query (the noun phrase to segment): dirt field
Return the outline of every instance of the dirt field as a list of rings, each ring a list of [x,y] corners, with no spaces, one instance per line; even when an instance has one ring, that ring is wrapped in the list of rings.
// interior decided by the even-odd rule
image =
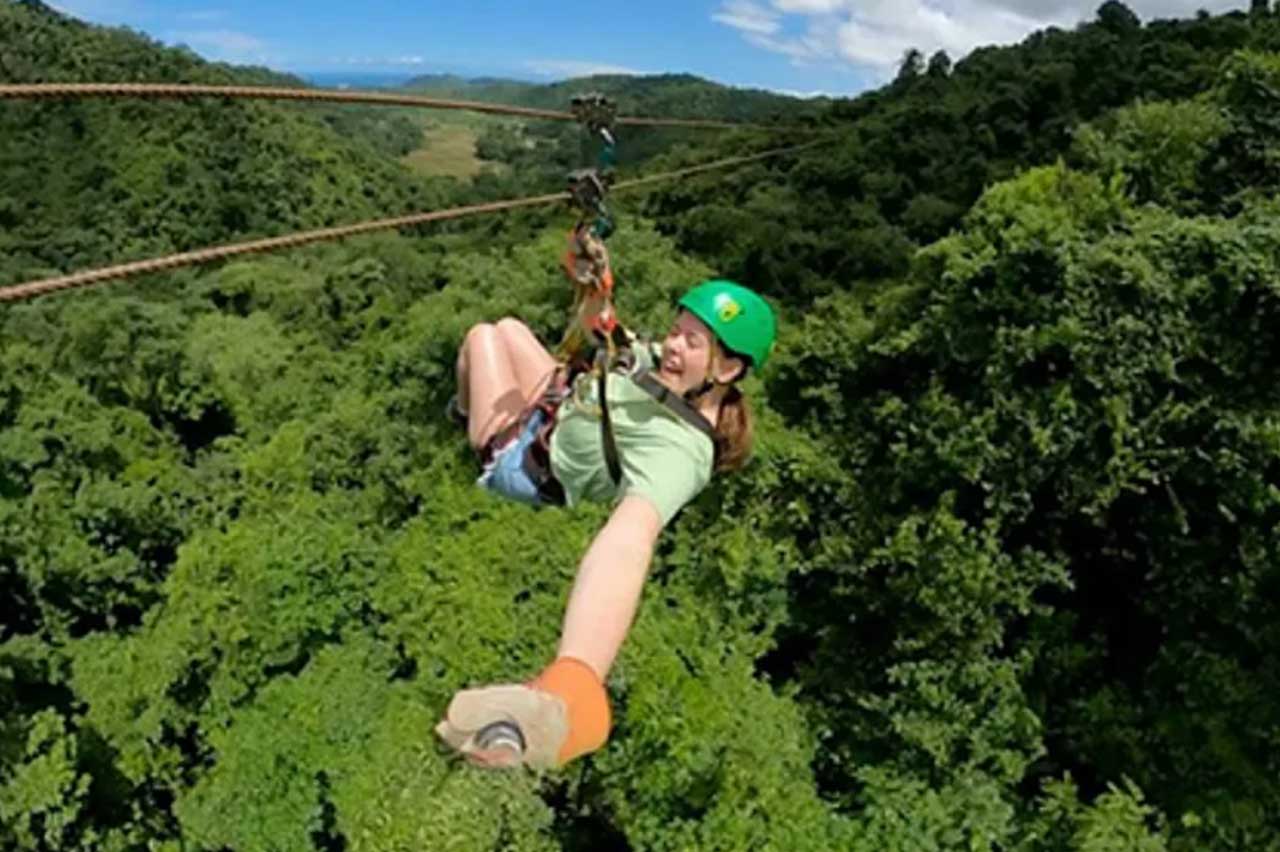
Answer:
[[[501,164],[486,162],[477,158],[475,151],[477,132],[469,127],[458,125],[435,126],[424,128],[422,147],[404,157],[403,162],[419,173],[430,176],[446,176],[464,179],[471,178],[483,171],[501,169]]]

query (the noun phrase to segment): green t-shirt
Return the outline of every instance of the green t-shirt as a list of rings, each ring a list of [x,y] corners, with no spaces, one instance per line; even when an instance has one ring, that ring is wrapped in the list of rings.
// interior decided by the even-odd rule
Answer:
[[[604,457],[598,402],[597,378],[589,373],[579,376],[573,394],[560,406],[551,440],[551,465],[570,506],[582,500],[609,502],[631,495],[644,496],[655,506],[664,527],[678,511],[707,485],[713,472],[714,448],[711,439],[654,399],[630,379],[631,373],[615,371],[608,377],[609,412],[623,472],[621,484],[615,488]],[[655,353],[646,345],[637,342],[632,348],[635,362],[632,372],[653,367]]]

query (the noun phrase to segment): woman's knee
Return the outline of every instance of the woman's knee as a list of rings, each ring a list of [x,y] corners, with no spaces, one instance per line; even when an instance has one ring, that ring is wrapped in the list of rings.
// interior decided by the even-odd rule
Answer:
[[[463,342],[463,348],[469,348],[479,341],[485,339],[489,338],[498,333],[498,329],[496,325],[492,323],[482,322],[474,325],[466,332]]]
[[[505,337],[512,336],[532,336],[532,332],[527,325],[517,318],[508,316],[497,321],[494,325],[499,334]]]
[[[465,334],[462,342],[457,351],[456,366],[460,378],[466,374],[472,359],[470,354],[480,340],[487,335],[496,334],[496,329],[489,323],[478,323],[470,328]]]
[[[549,368],[554,367],[554,358],[528,326],[520,320],[512,317],[506,317],[496,323],[496,328],[513,360],[518,365],[528,365],[537,372],[539,380]]]

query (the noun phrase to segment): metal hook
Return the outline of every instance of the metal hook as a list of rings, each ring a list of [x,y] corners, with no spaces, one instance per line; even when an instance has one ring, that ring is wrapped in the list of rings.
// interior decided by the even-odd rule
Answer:
[[[474,735],[476,744],[482,750],[506,749],[513,751],[522,756],[526,749],[526,742],[520,727],[513,722],[505,721],[499,721],[488,724]]]

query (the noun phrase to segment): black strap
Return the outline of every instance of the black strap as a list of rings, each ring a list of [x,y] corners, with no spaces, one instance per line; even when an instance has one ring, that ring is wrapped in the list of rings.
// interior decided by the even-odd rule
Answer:
[[[642,370],[632,378],[636,384],[658,402],[666,407],[686,422],[707,436],[713,444],[717,444],[717,437],[713,426],[699,411],[682,396],[672,391],[660,382],[648,370]]]
[[[645,368],[632,375],[632,380],[650,396],[707,437],[718,451],[721,446],[713,425],[690,402],[661,383]],[[607,377],[612,365],[609,361],[608,347],[602,346],[597,350],[596,367],[598,374],[598,393],[601,415],[602,444],[607,468],[615,486],[620,485],[622,478],[622,467],[609,413],[607,393]],[[620,326],[615,331],[615,347],[630,343]]]
[[[545,420],[526,449],[522,461],[523,469],[535,486],[543,504],[564,506],[567,501],[562,484],[555,478],[550,459],[550,437],[556,425],[558,410],[568,391],[568,386],[562,383],[557,376],[531,410],[543,412]]]
[[[610,417],[607,395],[607,378],[610,368],[607,347],[601,347],[597,359],[598,383],[598,394],[601,416],[602,444],[607,468],[615,487],[622,483],[622,467]]]

